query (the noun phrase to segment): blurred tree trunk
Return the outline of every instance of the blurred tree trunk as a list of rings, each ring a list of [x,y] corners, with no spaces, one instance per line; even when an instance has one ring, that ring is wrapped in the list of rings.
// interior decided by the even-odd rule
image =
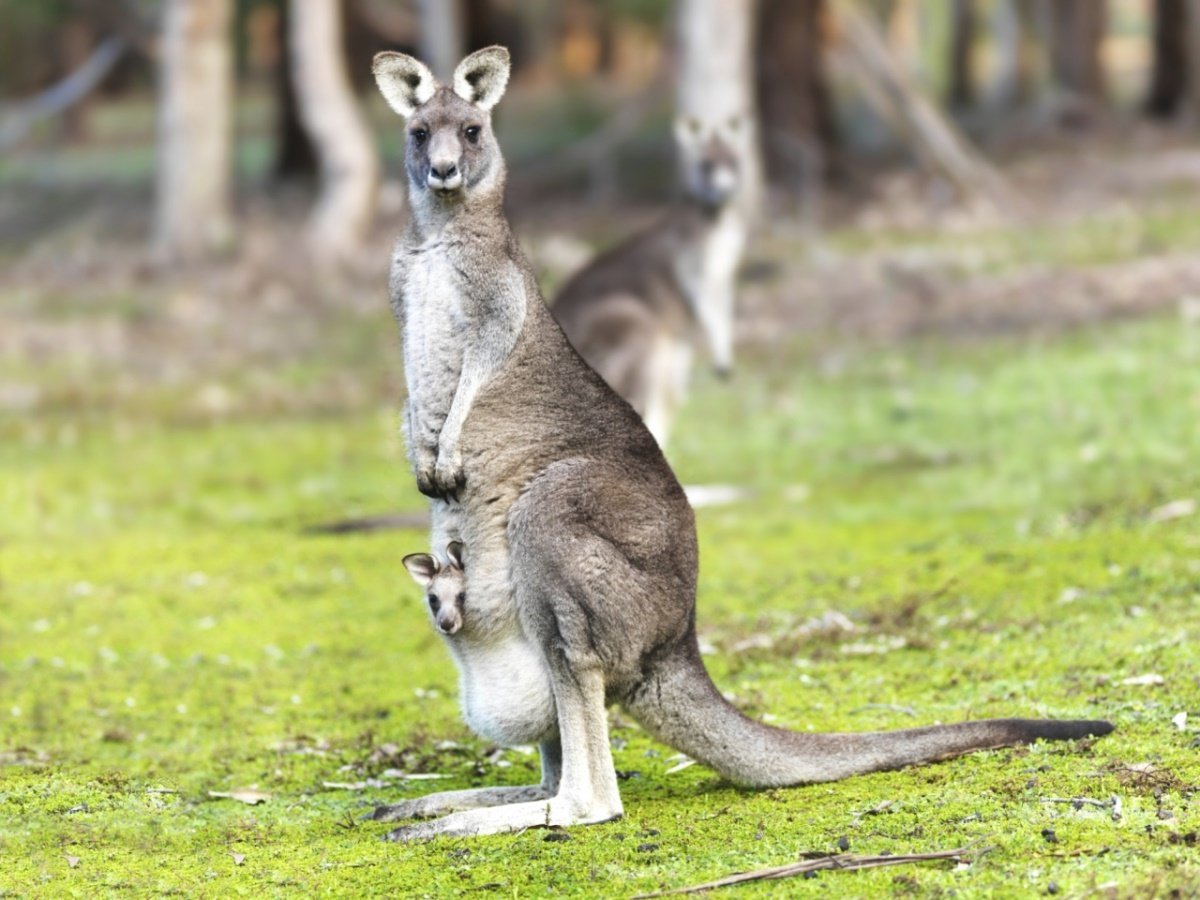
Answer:
[[[310,222],[310,238],[320,258],[333,263],[349,261],[368,231],[374,215],[380,167],[373,137],[361,114],[347,74],[344,50],[340,0],[292,0],[290,25],[291,31],[290,66],[300,107],[300,117],[316,149],[320,165],[320,192]]]
[[[424,61],[439,80],[449,83],[455,68],[465,54],[464,47],[463,11],[460,0],[417,0],[420,19],[420,52]]]
[[[528,56],[524,45],[518,3],[500,3],[495,0],[464,0],[462,9],[465,40],[464,53],[495,44],[506,46],[510,52],[514,68],[523,67]]]
[[[950,13],[950,32],[949,77],[947,92],[947,104],[953,108],[962,110],[972,107],[976,100],[976,89],[973,64],[977,21],[976,0],[951,0]]]
[[[231,102],[233,67],[231,32],[232,0],[165,0],[159,54],[160,82],[159,95],[155,241],[158,249],[167,259],[186,260],[199,258],[229,246],[233,232],[230,208],[231,154]]]
[[[1200,124],[1200,0],[1187,0],[1187,8],[1185,19],[1187,38],[1187,51],[1189,59],[1197,62],[1192,65],[1187,87],[1187,96],[1188,116],[1193,125]]]
[[[1039,42],[1039,20],[1037,0],[998,0],[993,12],[993,32],[997,58],[996,75],[991,96],[999,107],[1010,109],[1028,104],[1034,98],[1039,72],[1040,47]]]
[[[1095,103],[1103,102],[1107,93],[1106,79],[1101,56],[1101,46],[1108,27],[1107,0],[1049,0],[1052,75],[1057,86],[1083,100]]]
[[[62,27],[60,34],[60,53],[63,71],[68,75],[81,69],[92,55],[94,41],[94,34],[89,22],[84,17],[71,17]],[[79,142],[88,136],[88,121],[92,103],[90,94],[83,97],[63,111],[63,130],[68,141]]]
[[[678,41],[677,108],[679,114],[713,124],[739,118],[745,125],[739,132],[742,139],[737,151],[744,180],[741,207],[750,220],[756,219],[761,211],[763,181],[757,122],[754,114],[753,70],[750,59],[756,2],[752,0],[679,0],[676,12]]]
[[[826,70],[823,21],[827,6],[825,0],[761,0],[757,33],[756,84],[761,137],[767,174],[772,184],[799,195],[806,187],[824,180],[838,165],[837,136]]]
[[[274,177],[281,180],[313,177],[317,170],[317,160],[316,151],[302,122],[294,82],[291,76],[289,61],[292,57],[289,0],[284,0],[279,5],[278,26],[278,38],[280,51],[276,74],[276,154],[273,170]]]
[[[1150,86],[1144,102],[1144,110],[1150,116],[1169,119],[1179,110],[1187,94],[1189,75],[1188,44],[1189,46],[1187,0],[1154,0],[1153,62]]]

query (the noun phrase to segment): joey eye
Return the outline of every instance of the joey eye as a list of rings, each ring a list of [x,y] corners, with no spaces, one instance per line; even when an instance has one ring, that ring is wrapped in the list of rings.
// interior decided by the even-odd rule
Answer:
[[[481,130],[480,126],[470,126],[465,129],[465,135],[468,141],[472,144],[477,144],[480,136]]]
[[[459,592],[456,597],[456,601],[460,606],[465,603],[465,599],[466,597],[465,592]]]
[[[428,603],[431,610],[436,613],[439,609],[440,605],[440,601],[437,595],[431,593],[428,597]]]
[[[429,137],[429,133],[427,129],[423,128],[415,128],[409,133],[414,142],[419,146],[423,145]]]

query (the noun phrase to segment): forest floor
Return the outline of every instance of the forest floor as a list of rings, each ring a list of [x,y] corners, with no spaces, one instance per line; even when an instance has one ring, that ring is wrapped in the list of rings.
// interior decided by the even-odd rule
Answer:
[[[1032,226],[847,221],[812,245],[779,237],[758,248],[747,287],[740,371],[728,385],[701,374],[668,454],[684,483],[736,485],[741,500],[697,511],[702,559],[698,621],[708,664],[721,688],[748,714],[803,731],[888,729],[990,716],[1109,717],[1118,731],[1100,740],[992,751],[926,767],[793,790],[741,791],[650,740],[618,709],[611,714],[625,819],[587,828],[397,846],[378,840],[388,827],[360,820],[374,805],[432,790],[536,780],[536,755],[487,746],[458,721],[453,668],[399,559],[425,545],[420,529],[329,536],[312,529],[331,520],[423,508],[405,467],[398,431],[400,356],[377,270],[362,272],[360,284],[303,286],[273,256],[172,279],[114,256],[85,223],[5,262],[0,288],[0,895],[195,894],[622,896],[691,884],[817,852],[906,853],[973,847],[972,864],[927,863],[728,889],[731,896],[945,894],[1142,896],[1200,892],[1200,672],[1195,648],[1200,632],[1200,313],[1187,272],[1200,243],[1200,215],[1159,186],[1129,209],[1121,199]]]

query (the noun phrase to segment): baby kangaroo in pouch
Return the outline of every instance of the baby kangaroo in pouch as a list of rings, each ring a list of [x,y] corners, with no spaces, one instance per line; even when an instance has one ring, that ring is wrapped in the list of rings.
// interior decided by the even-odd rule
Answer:
[[[550,314],[503,212],[504,162],[489,117],[509,81],[508,51],[492,46],[467,56],[457,67],[450,85],[440,84],[424,64],[402,53],[382,53],[374,59],[374,77],[391,107],[408,121],[405,159],[412,217],[392,256],[392,306],[403,328],[409,454],[419,488],[433,499],[433,547],[462,544],[414,573],[431,583],[444,565],[458,566],[464,587],[459,626],[444,637],[459,666],[467,724],[498,744],[539,744],[544,777],[537,786],[448,792],[377,809],[377,819],[438,817],[391,831],[390,840],[494,833],[539,826],[595,823],[623,814],[608,736],[607,704],[620,703],[654,736],[743,786],[799,785],[938,760],[975,750],[1046,739],[1070,739],[1110,732],[1107,721],[1000,719],[877,733],[796,733],[746,718],[718,692],[700,660],[695,625],[697,550],[693,513],[677,480],[640,417],[577,355]]]

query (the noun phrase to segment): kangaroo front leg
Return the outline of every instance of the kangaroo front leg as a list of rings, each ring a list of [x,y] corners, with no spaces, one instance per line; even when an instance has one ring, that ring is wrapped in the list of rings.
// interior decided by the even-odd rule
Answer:
[[[552,680],[559,720],[562,755],[562,776],[555,796],[545,800],[457,812],[439,819],[394,830],[385,837],[392,841],[406,842],[442,836],[472,836],[516,831],[528,828],[596,823],[620,817],[623,813],[609,749],[603,678],[599,671],[568,672],[564,662],[552,666]]]
[[[451,405],[438,437],[438,456],[435,472],[436,485],[443,497],[455,499],[466,481],[463,465],[460,440],[463,427],[479,390],[504,363],[515,345],[524,321],[523,300],[502,308],[483,308],[478,313],[482,318],[479,330],[465,346],[459,378]],[[522,297],[526,287],[518,274],[511,273],[506,285],[509,298]]]
[[[437,460],[437,438],[439,431],[421,412],[418,406],[410,396],[405,405],[404,428],[410,462],[416,479],[418,490],[423,494],[430,497],[436,497],[438,493],[435,484],[435,472]]]
[[[389,822],[412,818],[429,818],[457,811],[493,807],[524,802],[543,801],[553,796],[558,788],[561,771],[561,746],[556,738],[540,744],[542,782],[537,785],[472,789],[435,793],[393,805],[378,806],[366,819]]]

